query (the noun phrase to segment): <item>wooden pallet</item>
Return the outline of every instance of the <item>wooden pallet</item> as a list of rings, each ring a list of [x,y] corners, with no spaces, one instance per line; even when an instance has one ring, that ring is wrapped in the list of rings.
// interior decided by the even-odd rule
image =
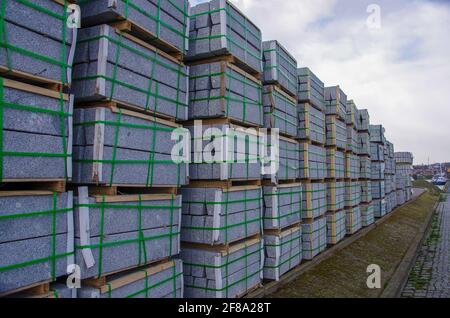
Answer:
[[[260,179],[252,179],[248,180],[242,179],[235,179],[233,180],[195,180],[190,182],[186,187],[191,188],[220,188],[225,189],[240,188],[244,189],[245,188],[249,189],[262,187],[263,181]]]
[[[159,38],[152,32],[142,27],[138,24],[132,21],[128,20],[118,20],[109,24],[117,30],[133,37],[147,45],[151,45],[161,50],[174,59],[178,62],[182,62],[184,59],[184,53],[178,48]]]
[[[60,81],[52,80],[47,78],[32,74],[26,73],[25,72],[13,69],[9,69],[3,66],[0,66],[0,76],[10,79],[13,81],[17,81],[22,83],[39,87],[45,89],[57,92],[66,92],[70,89],[68,84],[64,84]]]
[[[48,294],[50,291],[50,284],[51,280],[46,280],[48,281],[40,282],[27,286],[23,287],[10,291],[0,294],[0,298],[7,296],[11,298],[15,298],[15,296],[20,296],[16,294],[20,294],[21,299],[23,294],[29,297],[33,297],[42,296]]]
[[[103,99],[103,100],[87,102],[76,102],[75,105],[76,108],[88,108],[103,107],[111,109],[112,111],[116,111],[120,109],[124,112],[124,110],[129,110],[135,114],[131,116],[136,116],[140,114],[144,116],[155,116],[151,118],[156,120],[160,119],[165,123],[169,123],[174,126],[176,119],[168,115],[157,112],[150,110],[146,110],[142,108],[132,104],[117,101],[113,100]],[[181,125],[176,124],[176,127],[179,127]],[[147,117],[143,119],[148,119]]]
[[[146,268],[150,266],[155,266],[162,265],[166,264],[170,262],[170,259],[171,258],[167,257],[156,261],[150,262],[144,265],[138,266],[133,266],[129,267],[119,270],[107,273],[102,274],[100,277],[96,277],[85,279],[82,281],[82,285],[88,286],[101,289],[102,288],[107,286],[109,278],[110,280],[112,276],[113,276],[117,274],[122,273],[124,274],[131,270],[141,269]]]
[[[193,126],[196,122],[201,121],[203,126],[204,125],[227,125],[227,124],[231,126],[231,128],[252,128],[256,130],[253,134],[257,135],[261,127],[252,125],[253,124],[243,122],[241,120],[229,117],[223,117],[221,118],[198,118],[194,120],[189,120],[180,122],[184,127],[189,126]]]
[[[294,138],[300,143],[304,143],[310,145],[316,146],[318,147],[327,148],[325,143],[322,143],[308,139]]]
[[[257,81],[261,81],[262,77],[262,73],[259,72],[238,58],[230,54],[223,54],[225,55],[206,57],[207,58],[193,57],[185,57],[185,63],[190,66],[195,65],[205,64],[217,62],[227,62],[235,66],[254,78]]]
[[[91,185],[87,185],[89,194],[93,195],[97,195],[116,196],[122,194],[128,194],[132,195],[137,194],[150,194],[173,195],[177,195],[179,187],[174,186],[158,187],[145,187],[125,185],[99,186]],[[83,185],[70,184],[69,189],[76,191],[78,187],[83,186]]]
[[[225,256],[236,251],[246,247],[247,246],[255,244],[261,241],[262,238],[260,232],[247,237],[240,237],[226,243],[227,244],[216,245],[197,243],[185,242],[181,242],[181,249],[185,248],[198,249],[220,253]]]
[[[16,191],[37,190],[57,192],[61,193],[66,191],[66,179],[55,179],[57,180],[47,179],[38,180],[36,179],[6,179],[1,181],[0,189],[3,191]]]

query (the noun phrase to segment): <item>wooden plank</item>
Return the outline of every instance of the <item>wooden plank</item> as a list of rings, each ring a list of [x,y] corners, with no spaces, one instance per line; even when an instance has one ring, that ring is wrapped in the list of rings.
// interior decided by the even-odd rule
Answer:
[[[13,69],[10,69],[4,66],[0,66],[0,76],[7,76],[15,79],[16,80],[20,80],[20,82],[27,82],[33,85],[41,86],[47,89],[59,92],[59,91],[63,91],[65,87],[69,87],[67,85],[63,85],[61,81],[52,80],[36,75]]]
[[[66,101],[69,99],[69,95],[65,93],[60,94],[60,92],[53,90],[21,82],[5,78],[4,77],[3,82],[4,86],[7,87],[16,89],[45,96],[57,99],[64,98],[62,99]]]

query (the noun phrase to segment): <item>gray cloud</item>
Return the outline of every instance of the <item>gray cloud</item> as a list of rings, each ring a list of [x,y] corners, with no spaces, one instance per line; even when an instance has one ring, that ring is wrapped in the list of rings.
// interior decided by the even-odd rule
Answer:
[[[266,40],[277,39],[297,58],[300,66],[309,66],[328,85],[340,84],[350,98],[354,99],[360,108],[369,108],[373,124],[381,123],[386,127],[388,139],[396,144],[396,151],[412,151],[416,158],[416,163],[426,162],[429,157],[431,161],[450,161],[450,41],[447,40],[450,33],[450,7],[442,2],[401,0],[395,1],[377,1],[381,8],[381,29],[368,29],[366,22],[369,15],[366,10],[371,1],[349,0],[234,0],[233,2],[260,27]]]

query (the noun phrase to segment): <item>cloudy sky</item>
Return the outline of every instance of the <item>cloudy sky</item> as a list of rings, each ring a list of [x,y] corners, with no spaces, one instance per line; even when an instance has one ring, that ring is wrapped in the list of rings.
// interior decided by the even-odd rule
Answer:
[[[262,31],[264,40],[278,39],[296,58],[300,66],[308,66],[329,86],[340,84],[350,99],[355,99],[358,108],[369,108],[372,123],[385,125],[387,138],[394,143],[397,151],[410,151],[415,154],[415,164],[450,160],[450,0],[267,0],[232,0]],[[380,10],[379,29],[374,11],[369,10],[371,4],[376,4]],[[192,5],[204,0],[191,0]]]

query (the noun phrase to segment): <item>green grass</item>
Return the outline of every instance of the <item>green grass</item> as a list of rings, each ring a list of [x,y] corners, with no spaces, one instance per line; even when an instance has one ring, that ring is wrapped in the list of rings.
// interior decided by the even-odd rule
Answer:
[[[398,209],[390,218],[363,237],[304,273],[298,279],[283,287],[270,297],[299,298],[321,297],[328,298],[360,298],[375,298],[381,296],[382,290],[369,290],[366,284],[367,276],[366,269],[369,264],[378,264],[382,270],[382,284],[386,286],[420,229],[426,221],[439,197],[427,192],[416,200]],[[427,282],[417,278],[417,285],[421,286]],[[431,243],[436,237],[429,237]]]

